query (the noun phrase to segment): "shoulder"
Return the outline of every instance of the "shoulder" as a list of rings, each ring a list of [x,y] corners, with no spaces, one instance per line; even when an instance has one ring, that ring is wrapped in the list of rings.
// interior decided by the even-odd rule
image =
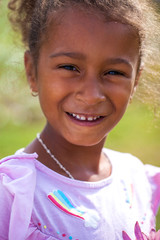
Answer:
[[[38,157],[37,153],[29,154],[25,153],[22,151],[18,151],[13,155],[11,155],[1,159],[0,161],[0,165],[4,163],[11,164],[11,165],[18,162],[20,163],[20,161],[29,160],[33,160],[37,158]]]
[[[17,153],[17,154],[6,157],[0,160],[0,174],[4,176],[5,174],[12,177],[12,178],[17,176],[18,178],[19,174],[19,171],[22,170],[22,176],[25,172],[23,171],[26,171],[30,169],[34,170],[35,166],[35,161],[37,157],[37,155],[36,153],[32,154],[26,154],[22,152],[21,153]]]
[[[9,182],[10,180],[14,181],[15,179],[19,180],[23,179],[23,181],[26,177],[30,177],[34,175],[36,170],[35,167],[35,161],[37,157],[37,155],[36,153],[32,154],[19,153],[19,154],[12,155],[2,159],[1,161],[0,159],[0,181],[4,181],[3,180],[7,181],[7,178]]]
[[[106,154],[110,160],[112,164],[116,167],[121,169],[122,167],[122,170],[125,166],[125,169],[132,169],[132,171],[138,167],[139,171],[140,170],[144,169],[144,165],[141,160],[129,153],[120,152],[105,148],[104,149],[104,153],[106,153]]]
[[[12,155],[2,159],[0,162],[0,185],[4,187],[9,191],[13,192],[18,190],[18,188],[19,188],[26,184],[28,185],[29,183],[34,181],[35,183],[36,174],[35,161],[37,157],[37,155],[36,153],[32,154],[26,154],[22,152],[14,155]],[[27,186],[25,186],[25,190],[27,187]]]
[[[148,164],[145,164],[138,158],[129,153],[125,153],[112,150],[104,148],[104,151],[107,155],[110,160],[113,167],[124,173],[125,172],[132,176],[132,175],[136,177],[139,176],[143,177],[143,175],[149,179],[158,178],[158,177],[160,173],[160,167],[153,166]],[[160,181],[160,179],[158,180]],[[158,183],[160,184],[160,182]]]
[[[151,198],[152,210],[155,216],[160,205],[160,167],[153,166],[148,164],[145,164],[136,157],[128,153],[123,153],[107,149],[104,149],[104,151],[107,155],[111,161],[112,166],[116,173],[114,176],[118,177],[124,180],[128,180],[132,183],[139,199],[143,192],[144,198],[148,199]]]

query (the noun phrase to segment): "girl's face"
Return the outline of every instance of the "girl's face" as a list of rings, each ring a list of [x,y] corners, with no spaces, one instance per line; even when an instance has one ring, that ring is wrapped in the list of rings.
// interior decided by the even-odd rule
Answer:
[[[40,51],[38,64],[36,72],[33,66],[31,56],[26,54],[25,58],[26,70],[29,82],[32,89],[38,91],[41,106],[44,113],[56,136],[56,134],[71,143],[76,145],[89,146],[94,145],[102,141],[111,130],[119,121],[123,115],[136,86],[138,77],[137,73],[137,69],[139,57],[139,47],[138,40],[134,31],[126,25],[116,22],[105,22],[101,16],[89,14],[76,9],[67,9],[64,14],[60,24],[54,26],[52,23],[48,28],[48,38],[42,45]]]

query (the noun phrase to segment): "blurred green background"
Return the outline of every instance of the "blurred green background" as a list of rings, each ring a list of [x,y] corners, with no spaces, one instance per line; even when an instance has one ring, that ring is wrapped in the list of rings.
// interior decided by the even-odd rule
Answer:
[[[38,100],[35,98],[31,97],[30,91],[28,86],[26,80],[23,68],[23,54],[24,50],[20,43],[19,36],[12,31],[7,18],[6,7],[5,3],[1,6],[0,15],[0,91],[0,158],[14,153],[16,150],[25,146],[35,138],[37,132],[41,131],[45,123],[45,121],[40,110]],[[144,163],[156,165],[160,167],[160,121],[159,117],[155,118],[155,114],[151,107],[141,103],[137,100],[135,98],[133,102],[129,107],[123,119],[115,129],[109,135],[106,142],[106,147],[125,152],[129,152],[141,159]],[[157,217],[157,228],[160,228],[160,212]]]

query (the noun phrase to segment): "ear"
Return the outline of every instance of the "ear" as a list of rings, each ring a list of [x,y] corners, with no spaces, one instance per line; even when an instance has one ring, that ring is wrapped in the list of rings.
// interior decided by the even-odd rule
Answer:
[[[136,91],[136,89],[138,85],[141,74],[143,70],[144,69],[139,69],[141,70],[137,70],[139,71],[137,72],[134,84],[131,94],[130,98],[131,100],[133,96]]]
[[[31,51],[26,51],[24,55],[24,62],[25,68],[27,79],[28,82],[31,90],[31,92],[38,92],[37,82],[36,73],[36,69],[34,63],[33,58],[30,52]]]

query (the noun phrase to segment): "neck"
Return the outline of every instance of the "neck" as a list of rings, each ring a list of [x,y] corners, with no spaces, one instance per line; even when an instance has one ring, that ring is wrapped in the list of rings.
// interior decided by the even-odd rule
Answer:
[[[73,176],[82,175],[82,173],[88,175],[98,175],[100,171],[102,165],[107,162],[106,159],[102,153],[102,149],[104,145],[105,141],[105,139],[104,139],[99,143],[93,146],[80,146],[74,145],[68,142],[54,131],[48,123],[41,134],[41,136],[43,140],[47,146],[54,155],[60,162]]]
[[[87,181],[96,181],[100,180],[109,176],[111,171],[109,162],[102,152],[102,149],[104,145],[105,139],[104,139],[99,143],[93,146],[80,146],[74,145],[68,142],[53,130],[51,126],[48,123],[40,135],[43,141],[51,152],[58,160],[62,165],[64,167],[70,172],[72,176],[76,179]],[[38,141],[34,141],[31,145],[33,153],[33,150],[37,152],[39,156],[38,160],[40,161],[48,167],[57,172],[63,175],[67,176],[65,172],[61,169],[46,151]],[[26,148],[26,152],[30,152],[30,147]]]
[[[101,155],[102,149],[104,145],[105,141],[105,139],[104,139],[99,143],[93,146],[78,146],[68,142],[55,131],[52,128],[48,123],[41,134],[41,135],[46,144],[51,151],[59,159],[63,159],[61,160],[69,162],[72,164],[76,163],[76,165],[93,165],[93,166],[99,163],[99,159]]]

